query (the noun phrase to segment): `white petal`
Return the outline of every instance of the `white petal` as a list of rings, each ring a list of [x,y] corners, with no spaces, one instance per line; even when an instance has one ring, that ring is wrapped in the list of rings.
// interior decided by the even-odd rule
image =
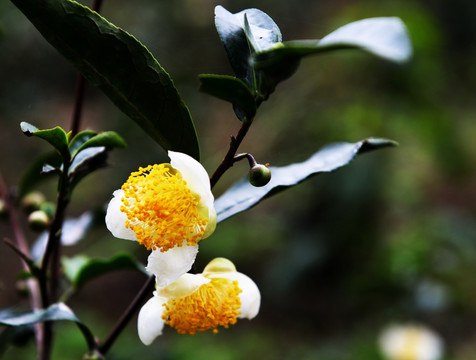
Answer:
[[[217,215],[212,201],[212,205],[208,206],[209,213],[208,218],[208,222],[205,229],[202,239],[204,239],[210,236],[215,230],[217,222]]]
[[[181,247],[176,246],[163,253],[159,250],[153,250],[148,258],[148,264],[146,268],[147,271],[155,275],[157,279],[157,285],[160,287],[164,287],[170,284],[179,278],[183,274],[190,270],[195,260],[198,250],[198,245],[192,246],[187,246],[185,240],[184,243]]]
[[[198,161],[186,154],[178,152],[168,151],[168,155],[170,158],[172,167],[179,171],[191,190],[201,196],[203,200],[208,206],[213,205],[213,196],[211,192],[209,177],[205,169]]]
[[[108,229],[112,234],[114,236],[121,239],[133,240],[137,240],[135,233],[130,229],[125,226],[127,218],[126,214],[121,211],[120,208],[122,204],[121,200],[124,195],[124,190],[117,190],[113,192],[113,197],[109,203],[107,210],[105,221]]]
[[[389,359],[398,359],[402,358],[402,354],[406,355],[411,354],[415,360],[437,360],[442,357],[444,345],[439,335],[427,327],[420,325],[411,325],[391,325],[384,330],[381,335],[379,340],[381,349],[385,356]]]
[[[158,296],[154,296],[146,302],[143,306],[140,311],[138,315],[138,334],[141,341],[146,345],[150,345],[156,337],[162,334],[162,330],[164,326],[164,320],[162,319],[162,315],[165,308],[163,305],[165,303],[165,299],[161,298]]]
[[[241,318],[253,319],[258,313],[260,306],[261,297],[259,289],[252,279],[246,275],[242,273],[238,272],[229,272],[227,273],[222,273],[212,274],[207,277],[212,278],[214,277],[219,278],[225,278],[238,281],[238,286],[242,291],[239,295],[241,303],[240,314],[236,317]]]
[[[190,295],[199,289],[203,285],[209,283],[211,280],[207,278],[200,274],[192,274],[186,273],[181,276],[174,282],[166,287],[157,289],[157,294],[162,297],[168,300],[185,297]]]

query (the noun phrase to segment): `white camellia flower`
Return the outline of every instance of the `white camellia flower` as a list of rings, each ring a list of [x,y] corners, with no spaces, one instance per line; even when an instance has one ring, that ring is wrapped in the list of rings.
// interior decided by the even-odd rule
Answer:
[[[214,206],[214,199],[210,186],[208,174],[200,163],[188,155],[178,152],[168,151],[171,164],[150,165],[131,174],[129,178],[120,189],[115,191],[107,209],[106,218],[106,226],[115,237],[130,240],[136,240],[152,252],[149,258],[148,270],[157,276],[159,286],[165,286],[176,280],[181,275],[190,270],[198,251],[198,242],[212,234],[215,229],[217,216]]]
[[[380,347],[382,352],[386,359],[391,360],[437,360],[442,358],[443,354],[443,342],[439,335],[432,330],[424,326],[420,325],[408,324],[410,325],[392,325],[384,329],[379,339]]]
[[[151,344],[155,338],[161,334],[165,324],[175,328],[179,334],[193,334],[212,329],[217,332],[219,326],[227,327],[236,323],[238,318],[245,318],[252,319],[258,314],[261,298],[257,285],[247,276],[237,271],[233,263],[225,258],[216,258],[207,265],[202,274],[184,274],[173,283],[165,287],[158,287],[153,296],[140,310],[138,318],[138,333],[141,340],[145,345]]]

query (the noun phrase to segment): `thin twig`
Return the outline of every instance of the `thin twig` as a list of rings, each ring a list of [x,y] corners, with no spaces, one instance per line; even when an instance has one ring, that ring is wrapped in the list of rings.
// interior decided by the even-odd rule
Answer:
[[[84,76],[78,73],[73,111],[71,122],[71,138],[75,136],[79,132],[80,128],[81,119],[84,102],[85,92],[85,88],[86,82]],[[102,0],[95,0],[92,2],[91,9],[99,13],[102,4]]]
[[[0,175],[0,197],[4,201],[9,220],[14,234],[16,245],[19,251],[27,257],[30,258],[30,253],[28,244],[16,212],[14,208],[10,194],[2,176]],[[42,297],[41,285],[38,283],[42,280],[30,278],[26,282],[29,291],[30,305],[33,311],[41,309]],[[43,352],[43,345],[44,333],[42,323],[37,323],[35,326],[35,337],[38,353],[39,354]],[[23,267],[26,271],[30,271],[28,265],[22,257],[22,263]]]
[[[235,161],[234,157],[240,145],[247,133],[249,129],[252,122],[251,120],[244,119],[241,127],[238,132],[236,137],[232,138],[229,149],[222,161],[213,174],[210,179],[211,188],[213,188],[221,177],[228,169],[232,167]]]
[[[150,294],[154,288],[155,284],[155,276],[151,275],[147,280],[136,296],[116,324],[104,342],[100,345],[98,349],[100,353],[104,356],[109,350],[120,334],[136,312]]]
[[[85,90],[85,81],[84,77],[80,74],[78,74],[76,89],[75,99],[71,123],[71,139],[79,132],[82,112],[84,100]]]

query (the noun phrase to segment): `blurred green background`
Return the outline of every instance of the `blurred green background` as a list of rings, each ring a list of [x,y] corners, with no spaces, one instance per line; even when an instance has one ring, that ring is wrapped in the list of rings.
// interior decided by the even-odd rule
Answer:
[[[373,16],[400,16],[408,27],[414,47],[414,59],[402,67],[356,51],[344,51],[305,59],[295,76],[279,85],[275,93],[260,109],[251,132],[239,150],[253,153],[259,162],[281,165],[304,160],[327,143],[338,141],[354,142],[370,136],[385,137],[399,141],[400,147],[366,154],[335,173],[318,176],[220,224],[213,236],[201,243],[197,266],[199,270],[215,256],[229,257],[241,271],[253,278],[262,291],[262,306],[258,317],[218,332],[183,337],[170,328],[148,348],[142,345],[137,336],[134,319],[112,349],[107,359],[278,359],[381,360],[377,340],[382,328],[393,322],[420,322],[434,329],[446,341],[445,359],[476,360],[476,286],[473,275],[476,271],[476,98],[476,7],[471,0],[437,1],[409,1],[347,0],[327,1],[285,0],[239,1],[182,0],[170,1],[142,0],[105,0],[101,14],[145,43],[172,77],[193,115],[201,144],[203,164],[210,173],[217,167],[239,125],[229,105],[197,91],[199,73],[232,74],[226,55],[214,29],[213,10],[218,3],[234,13],[253,6],[267,12],[280,27],[284,40],[318,38],[349,22]],[[23,136],[18,125],[24,120],[44,129],[58,125],[69,130],[77,73],[41,36],[9,1],[0,1],[0,171],[6,182],[13,187],[36,156],[49,148],[39,140]],[[111,167],[88,176],[76,190],[67,216],[77,216],[92,208],[101,209],[132,171],[143,165],[165,161],[166,155],[139,127],[117,110],[101,92],[88,85],[82,129],[117,131],[130,146],[124,150],[114,150],[110,158]],[[103,339],[145,280],[143,275],[128,270],[94,279],[67,303],[99,338]],[[65,250],[66,256],[84,252],[92,256],[108,257],[120,251],[130,251],[145,263],[147,252],[135,243],[114,239],[100,222],[82,243]],[[22,265],[7,246],[0,243],[0,308],[29,304],[16,280]],[[59,323],[54,358],[81,358],[87,348],[75,324]],[[33,357],[35,343],[31,340],[8,349],[3,356],[8,359],[24,359]],[[215,187],[215,197],[248,171],[245,163],[239,163]],[[40,189],[54,202],[55,184],[52,180],[42,183]],[[7,222],[0,222],[0,237],[13,237]],[[27,232],[31,244],[38,234]]]

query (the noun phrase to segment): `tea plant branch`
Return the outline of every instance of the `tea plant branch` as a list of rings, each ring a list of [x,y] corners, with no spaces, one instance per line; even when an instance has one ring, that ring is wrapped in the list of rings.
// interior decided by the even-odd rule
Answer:
[[[235,161],[235,155],[240,145],[247,133],[254,119],[249,119],[245,118],[236,136],[231,138],[229,149],[222,161],[215,171],[212,175],[210,179],[211,188],[213,188],[221,177],[228,169],[232,167]]]
[[[149,295],[155,286],[155,276],[151,275],[140,290],[111,331],[104,342],[98,347],[99,352],[104,356],[106,354],[117,339],[120,334],[124,329],[133,316]]]
[[[78,74],[74,104],[72,117],[71,122],[71,139],[79,132],[83,107],[85,94],[85,88],[86,82],[84,77],[82,74]],[[91,9],[99,13],[102,4],[102,0],[94,0],[91,5]]]
[[[66,209],[70,199],[68,175],[69,162],[63,161],[63,170],[60,176],[59,183],[59,189],[57,199],[56,211],[49,232],[47,244],[40,269],[40,288],[42,291],[43,308],[46,308],[56,300],[59,274],[61,243],[61,235]],[[52,327],[54,322],[44,322],[44,334],[42,350],[40,357],[41,360],[50,360],[53,337]],[[50,276],[49,289],[46,288],[46,280],[48,277],[48,268],[50,268]]]
[[[0,173],[0,198],[4,201],[7,215],[9,219],[12,230],[13,230],[15,242],[16,247],[24,256],[29,257],[30,255],[28,244],[16,212],[14,209],[10,194],[3,178]],[[31,278],[26,280],[29,295],[31,310],[38,310],[41,308],[42,300],[42,292],[40,288],[41,281]],[[37,347],[39,353],[43,352],[44,333],[42,324],[38,323],[35,326],[35,339]],[[22,265],[25,271],[29,271],[28,265],[22,257]]]

